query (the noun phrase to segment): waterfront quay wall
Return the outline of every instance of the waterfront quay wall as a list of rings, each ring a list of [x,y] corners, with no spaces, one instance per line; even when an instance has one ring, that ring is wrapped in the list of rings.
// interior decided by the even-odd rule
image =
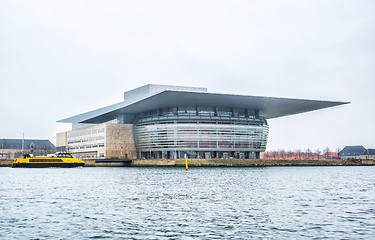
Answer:
[[[375,160],[360,160],[362,161],[343,159],[321,160],[295,160],[273,159],[188,159],[188,166],[191,167],[256,167],[279,166],[375,166]],[[143,160],[137,159],[135,160],[85,160],[85,167],[186,167],[186,159],[147,159]],[[13,160],[0,160],[0,167],[8,167],[12,166]]]
[[[355,166],[359,165],[366,166],[375,166],[375,160],[361,160],[360,162],[357,160],[346,160],[342,159],[326,160],[295,160],[273,159],[188,159],[188,166],[191,167],[255,167],[278,166]],[[129,166],[136,167],[186,167],[186,159],[173,159],[169,160],[163,159],[159,160],[155,159],[156,160],[133,160]]]
[[[13,162],[13,160],[0,160],[0,167],[7,167],[12,166]]]

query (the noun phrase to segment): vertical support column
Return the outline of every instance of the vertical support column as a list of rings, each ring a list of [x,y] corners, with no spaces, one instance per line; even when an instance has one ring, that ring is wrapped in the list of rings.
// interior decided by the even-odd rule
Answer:
[[[259,110],[255,110],[255,118],[258,119],[259,119]]]
[[[197,148],[201,147],[200,146],[200,131],[199,126],[197,129]],[[199,125],[199,120],[197,120],[197,125],[198,127]]]
[[[175,149],[177,146],[177,139],[176,141],[177,138],[177,134],[178,136],[177,131],[178,131],[177,126],[178,128],[177,120],[174,120],[174,125],[175,127],[173,131],[174,145]]]
[[[220,148],[219,147],[218,145],[219,133],[218,135],[218,130],[216,127],[216,149]],[[217,122],[216,121],[216,123],[217,123]]]

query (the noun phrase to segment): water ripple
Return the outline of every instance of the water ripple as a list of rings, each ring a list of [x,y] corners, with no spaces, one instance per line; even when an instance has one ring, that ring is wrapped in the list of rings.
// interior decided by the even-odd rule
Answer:
[[[375,185],[374,167],[273,167],[271,168],[191,168],[188,173],[181,168],[88,168],[66,169],[22,169],[0,168],[0,239],[102,239],[106,238],[117,239],[288,239],[375,239],[375,196],[372,192]]]

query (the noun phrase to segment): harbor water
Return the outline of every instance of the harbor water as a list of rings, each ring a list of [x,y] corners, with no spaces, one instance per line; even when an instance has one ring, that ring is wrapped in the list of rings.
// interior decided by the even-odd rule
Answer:
[[[0,168],[0,239],[131,239],[375,239],[375,167],[352,166],[350,167],[337,166],[333,167],[270,167],[248,168],[189,168],[189,172],[182,168],[104,168],[100,167],[65,169],[54,168],[40,169],[14,169],[6,167]]]

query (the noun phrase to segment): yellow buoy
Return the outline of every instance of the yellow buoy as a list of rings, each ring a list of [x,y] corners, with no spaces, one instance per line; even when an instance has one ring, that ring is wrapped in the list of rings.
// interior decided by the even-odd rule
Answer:
[[[188,171],[188,159],[186,157],[186,171]]]

